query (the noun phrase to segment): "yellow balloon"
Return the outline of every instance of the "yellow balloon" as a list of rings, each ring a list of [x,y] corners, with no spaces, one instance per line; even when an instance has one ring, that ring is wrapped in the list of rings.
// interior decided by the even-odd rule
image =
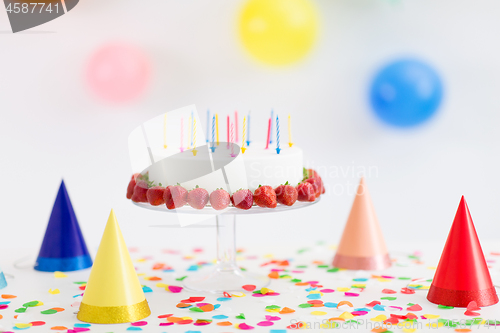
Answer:
[[[318,27],[318,20],[316,10],[310,0],[250,0],[244,7],[239,22],[239,31],[241,39],[246,49],[256,58],[265,63],[273,65],[287,65],[298,61],[305,57],[311,50],[317,37]]]

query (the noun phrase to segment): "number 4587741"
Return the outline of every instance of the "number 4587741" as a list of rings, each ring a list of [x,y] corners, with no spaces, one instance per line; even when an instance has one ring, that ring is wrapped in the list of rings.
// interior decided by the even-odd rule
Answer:
[[[54,11],[58,14],[59,8],[59,4],[57,3],[52,6],[51,2],[47,5],[44,3],[9,3],[6,9],[8,13],[42,13],[43,11],[51,13]]]

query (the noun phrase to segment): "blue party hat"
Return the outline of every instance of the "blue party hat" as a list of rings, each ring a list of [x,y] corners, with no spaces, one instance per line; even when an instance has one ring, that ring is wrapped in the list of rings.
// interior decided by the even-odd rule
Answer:
[[[7,285],[7,283],[3,272],[0,268],[0,289],[2,289],[6,287]]]
[[[62,181],[56,198],[44,238],[37,260],[34,267],[36,270],[49,272],[60,271],[74,271],[84,269],[92,266],[92,260],[89,254],[77,220],[68,194],[63,180]]]

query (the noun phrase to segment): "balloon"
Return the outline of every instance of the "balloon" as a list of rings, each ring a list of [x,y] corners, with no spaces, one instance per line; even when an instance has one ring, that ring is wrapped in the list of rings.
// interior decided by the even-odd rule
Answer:
[[[130,45],[122,44],[109,44],[102,47],[95,52],[90,59],[87,69],[86,76],[87,82],[92,91],[101,98],[107,101],[115,103],[124,103],[135,99],[143,93],[148,83],[150,75],[150,68],[148,60],[144,54],[138,49]]]
[[[443,84],[438,74],[432,67],[425,63],[418,60],[410,59],[401,59],[391,63],[379,71],[376,75],[371,87],[370,96],[370,101],[373,108],[377,115],[385,122],[395,126],[404,127],[414,126],[422,123],[429,119],[437,110],[441,103],[443,92]]]
[[[239,20],[239,31],[242,42],[251,55],[263,62],[272,65],[286,65],[299,61],[309,53],[317,37],[318,24],[317,13],[312,3],[308,0],[249,0],[244,7]]]

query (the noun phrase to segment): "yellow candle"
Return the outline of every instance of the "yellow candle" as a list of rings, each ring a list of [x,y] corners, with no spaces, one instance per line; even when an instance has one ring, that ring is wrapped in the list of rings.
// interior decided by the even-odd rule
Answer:
[[[163,137],[164,149],[168,148],[167,147],[167,136],[166,132],[167,128],[167,113],[164,114],[163,131]]]
[[[288,131],[289,143],[289,147],[292,147],[293,143],[292,139],[291,124],[291,117],[289,113],[288,118]]]
[[[218,119],[218,115],[217,112],[215,116],[216,118],[216,142],[218,146],[219,144],[219,132]]]
[[[246,149],[245,147],[244,149],[245,144],[246,132],[246,117],[244,117],[243,124],[243,128],[242,143],[241,147],[242,153],[244,153]]]

